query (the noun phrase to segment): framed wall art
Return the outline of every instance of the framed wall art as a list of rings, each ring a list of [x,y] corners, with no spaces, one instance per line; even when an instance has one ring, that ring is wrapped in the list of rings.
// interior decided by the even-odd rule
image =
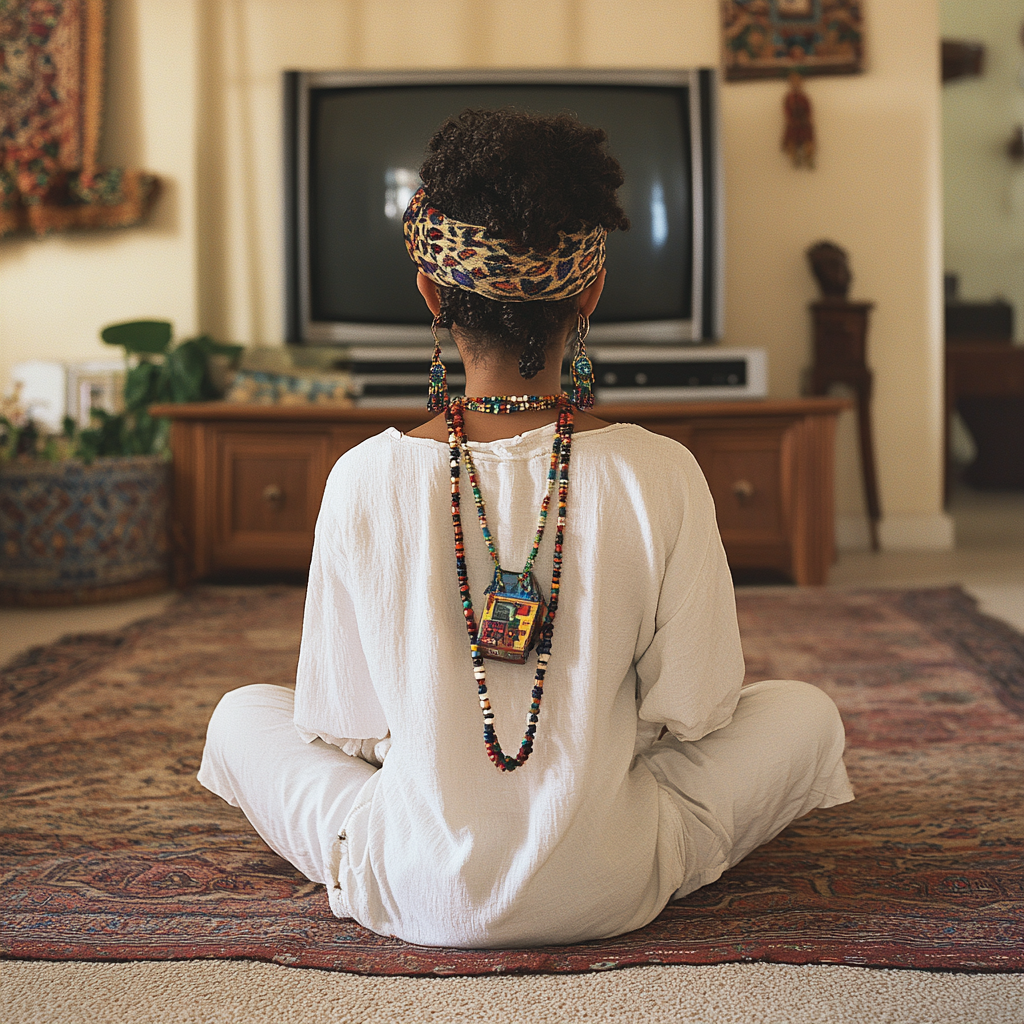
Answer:
[[[743,80],[763,78],[784,78],[795,71],[803,75],[849,74],[862,72],[864,62],[864,38],[862,0],[722,0],[724,74],[727,80]]]
[[[155,176],[140,171],[98,166],[105,55],[105,0],[62,0],[58,2],[0,1],[0,238],[14,233],[46,234],[53,231],[135,225],[145,218],[160,185]]]

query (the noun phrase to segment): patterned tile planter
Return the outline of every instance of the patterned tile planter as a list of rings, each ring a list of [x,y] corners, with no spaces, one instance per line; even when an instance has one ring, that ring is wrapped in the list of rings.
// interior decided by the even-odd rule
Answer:
[[[168,544],[169,462],[158,456],[99,458],[91,466],[73,460],[58,463],[6,464],[0,467],[0,604],[49,605],[72,604],[120,599],[158,591],[168,587]]]

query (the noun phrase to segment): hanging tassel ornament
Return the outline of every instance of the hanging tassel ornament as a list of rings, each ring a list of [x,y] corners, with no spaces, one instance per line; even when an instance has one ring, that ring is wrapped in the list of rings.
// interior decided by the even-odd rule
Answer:
[[[800,74],[794,72],[789,75],[790,90],[784,98],[785,128],[781,149],[789,155],[794,167],[805,166],[813,170],[816,146],[811,101],[803,89],[803,81]]]
[[[437,316],[431,325],[431,329],[435,344],[431,363],[429,380],[427,410],[436,413],[446,410],[449,405],[449,397],[447,384],[446,369],[441,358],[441,346],[437,331],[441,317]]]
[[[586,352],[585,339],[589,332],[589,319],[579,313],[577,329],[578,333],[574,357],[571,364],[571,373],[573,386],[572,403],[578,410],[584,410],[592,408],[594,404],[594,384],[593,365]]]

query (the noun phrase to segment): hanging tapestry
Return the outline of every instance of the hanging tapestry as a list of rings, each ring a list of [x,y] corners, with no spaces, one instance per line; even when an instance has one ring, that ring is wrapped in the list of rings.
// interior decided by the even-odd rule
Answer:
[[[864,50],[862,0],[722,0],[723,42],[723,57],[726,79],[784,78],[793,71],[806,75],[859,73],[863,70]]]
[[[121,168],[99,168],[97,162],[103,92],[104,48],[104,0],[0,0],[0,237],[23,230],[41,235],[62,229],[129,226],[142,220],[156,195],[158,181],[153,175]]]

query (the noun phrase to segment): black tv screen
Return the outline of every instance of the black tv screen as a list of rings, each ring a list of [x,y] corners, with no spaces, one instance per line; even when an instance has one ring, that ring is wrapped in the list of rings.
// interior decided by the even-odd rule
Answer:
[[[718,160],[713,71],[656,75],[589,72],[572,76],[548,73],[546,81],[447,81],[450,76],[287,74],[289,183],[289,340],[296,342],[407,343],[424,330],[428,319],[402,239],[401,220],[408,200],[420,184],[418,174],[430,136],[446,118],[467,108],[509,107],[543,113],[569,112],[608,131],[610,151],[622,164],[626,182],[619,194],[633,227],[608,236],[607,284],[593,321],[595,341],[700,341],[717,336],[720,293]]]

